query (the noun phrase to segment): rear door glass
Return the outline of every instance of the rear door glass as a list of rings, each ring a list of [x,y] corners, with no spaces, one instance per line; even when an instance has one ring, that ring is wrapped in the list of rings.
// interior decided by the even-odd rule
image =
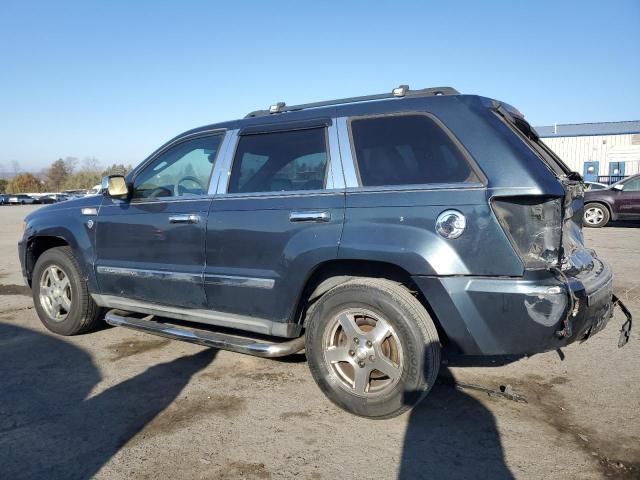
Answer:
[[[228,193],[247,193],[315,190],[324,188],[328,160],[326,139],[324,127],[311,129],[255,134],[241,136],[237,148],[229,182]]]
[[[362,186],[384,186],[444,183],[479,182],[479,178],[472,169],[466,157],[450,136],[429,116],[420,114],[410,115],[404,114],[352,119],[350,123],[353,146]]]

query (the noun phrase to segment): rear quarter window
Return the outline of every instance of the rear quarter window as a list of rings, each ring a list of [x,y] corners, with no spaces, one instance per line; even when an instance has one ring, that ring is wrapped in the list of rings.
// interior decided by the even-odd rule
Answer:
[[[421,114],[409,115],[404,114],[352,119],[350,123],[352,139],[360,180],[362,186],[382,186],[474,182],[480,181],[466,157],[454,140],[436,121],[429,116]]]

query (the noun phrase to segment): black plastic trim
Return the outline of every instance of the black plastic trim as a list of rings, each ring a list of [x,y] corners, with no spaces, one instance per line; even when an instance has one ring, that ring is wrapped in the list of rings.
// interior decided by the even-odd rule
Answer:
[[[272,123],[246,126],[246,127],[239,129],[238,136],[243,136],[268,133],[287,131],[303,130],[328,127],[332,125],[332,119],[328,117],[322,117],[320,118],[297,121]]]

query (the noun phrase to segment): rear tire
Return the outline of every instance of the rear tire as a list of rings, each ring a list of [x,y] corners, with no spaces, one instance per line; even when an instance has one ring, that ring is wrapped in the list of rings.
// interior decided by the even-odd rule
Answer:
[[[305,346],[309,366],[315,381],[328,398],[338,406],[356,415],[377,419],[390,418],[401,414],[420,402],[434,385],[440,366],[440,344],[436,327],[422,304],[403,286],[385,279],[356,278],[331,289],[314,304],[308,315]]]
[[[584,206],[583,224],[588,227],[594,228],[598,228],[603,227],[608,223],[610,219],[610,215],[607,207],[599,203],[589,203]]]
[[[102,317],[102,312],[92,299],[88,290],[86,282],[81,275],[81,270],[77,261],[69,247],[57,247],[45,251],[38,259],[34,268],[32,279],[32,290],[34,305],[40,319],[46,328],[55,333],[67,336],[86,332],[94,328]]]

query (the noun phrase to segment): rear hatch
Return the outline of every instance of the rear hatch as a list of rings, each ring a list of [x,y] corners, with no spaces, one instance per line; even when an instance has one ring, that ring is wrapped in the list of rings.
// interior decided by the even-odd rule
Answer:
[[[501,199],[494,203],[494,210],[514,241],[514,231],[523,230],[530,232],[518,250],[528,249],[525,253],[531,260],[526,266],[536,268],[559,268],[568,275],[578,275],[581,271],[594,269],[593,252],[585,248],[582,227],[582,220],[584,205],[584,184],[580,175],[572,170],[547,146],[540,140],[537,134],[518,110],[506,104],[496,102],[493,107],[496,113],[531,149],[554,175],[562,186],[565,192],[563,198],[551,197],[523,197],[506,202]],[[523,210],[523,204],[535,205]],[[520,206],[513,207],[514,202]],[[524,224],[519,227],[516,223]]]

